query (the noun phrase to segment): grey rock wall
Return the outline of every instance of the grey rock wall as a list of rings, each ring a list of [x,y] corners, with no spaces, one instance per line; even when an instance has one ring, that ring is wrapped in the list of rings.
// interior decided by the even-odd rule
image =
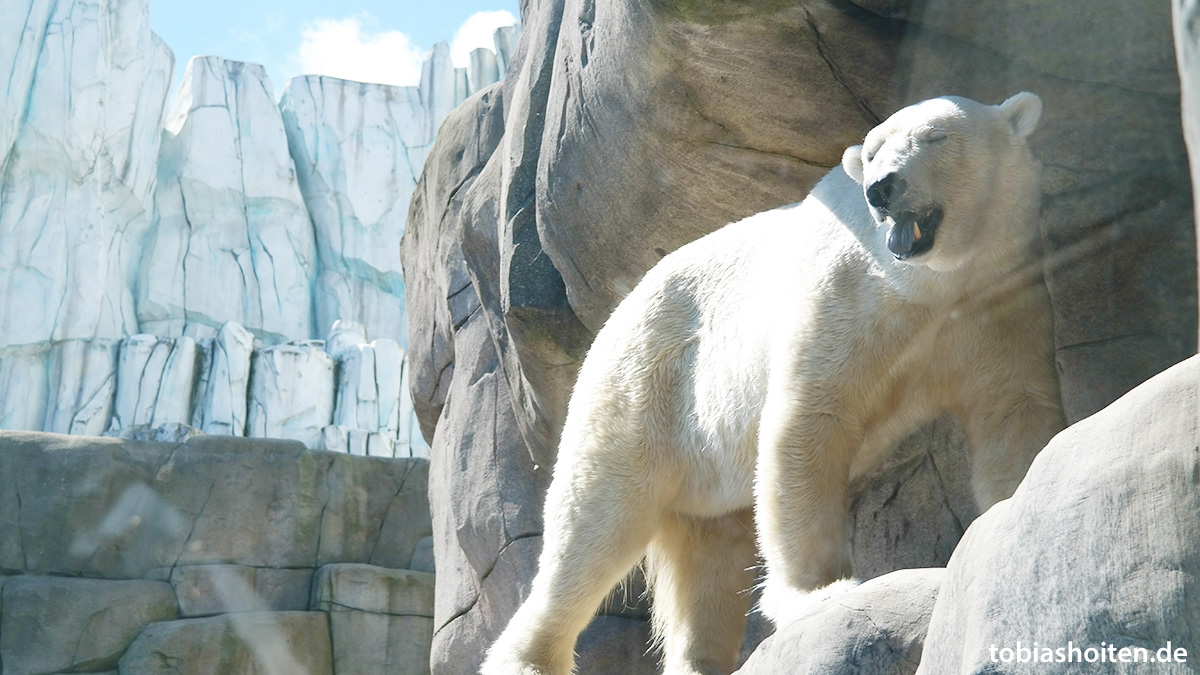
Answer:
[[[368,675],[414,675],[428,672],[433,623],[434,574],[408,570],[389,570],[362,564],[338,564],[323,566],[314,582],[313,608],[329,613],[334,645],[334,669],[338,672]]]
[[[1193,0],[1172,0],[1174,34],[1183,116],[1182,125],[1190,162],[1193,194],[1200,193],[1200,4]],[[1200,209],[1196,209],[1197,232],[1200,232]]]
[[[160,581],[137,580],[119,581],[49,577],[13,577],[4,582],[0,604],[0,653],[5,673],[24,674],[77,671],[100,671],[116,666],[120,656],[146,625],[158,621],[169,621],[178,617],[175,597],[170,586]]]
[[[422,459],[375,459],[308,450],[297,442],[202,436],[183,442],[161,443],[35,433],[0,432],[0,659],[5,673],[103,672],[116,668],[121,675],[156,673],[234,673],[347,675],[428,672],[429,643],[432,638],[433,574],[406,569],[411,565],[429,568],[424,543],[431,532],[427,492],[428,462]]]
[[[183,675],[201,675],[207,673],[243,673],[247,675],[327,675],[333,673],[331,643],[327,614],[316,612],[268,612],[264,613],[238,614],[151,624],[145,628],[121,659],[118,675],[137,673]]]
[[[1032,146],[1044,165],[1041,228],[1046,251],[1045,275],[1056,313],[1056,358],[1067,416],[1072,423],[1092,414],[1145,379],[1196,352],[1196,247],[1169,14],[1157,1],[1106,2],[1083,18],[1060,3],[847,2],[833,1],[718,3],[531,0],[523,5],[523,32],[501,88],[485,90],[448,117],[414,194],[402,248],[409,303],[413,403],[424,432],[432,442],[433,513],[439,578],[432,660],[435,672],[469,672],[518,604],[535,569],[540,542],[540,505],[575,372],[593,335],[617,303],[662,255],[733,220],[799,199],[873,126],[906,103],[953,93],[995,103],[1022,89],[1039,93],[1047,106]],[[961,430],[945,419],[917,433],[877,475],[859,485],[853,517],[855,567],[868,577],[915,565],[943,565],[977,513],[965,488]],[[622,627],[602,616],[588,634],[611,646],[644,640],[644,624]]]

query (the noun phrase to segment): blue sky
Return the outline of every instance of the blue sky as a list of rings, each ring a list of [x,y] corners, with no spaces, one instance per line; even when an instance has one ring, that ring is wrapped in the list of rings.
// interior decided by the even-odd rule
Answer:
[[[152,7],[152,27],[174,51],[177,63],[176,86],[190,57],[208,54],[265,65],[277,97],[289,77],[302,74],[322,74],[365,81],[406,85],[417,84],[420,63],[436,41],[451,43],[453,61],[464,67],[471,48],[491,45],[491,34],[496,27],[519,21],[518,0],[450,0],[438,3],[419,0],[362,0],[346,2],[314,0],[155,0]]]

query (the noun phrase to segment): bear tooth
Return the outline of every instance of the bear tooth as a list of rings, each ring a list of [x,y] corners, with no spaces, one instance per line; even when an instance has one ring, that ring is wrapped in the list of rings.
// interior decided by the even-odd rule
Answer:
[[[919,240],[923,237],[916,221],[914,221],[913,224],[914,240]]]

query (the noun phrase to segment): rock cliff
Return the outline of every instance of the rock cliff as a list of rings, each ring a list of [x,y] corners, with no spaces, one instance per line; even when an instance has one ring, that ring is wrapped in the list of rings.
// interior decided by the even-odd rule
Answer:
[[[666,253],[735,219],[800,199],[870,128],[907,103],[953,93],[995,103],[1021,89],[1041,94],[1046,110],[1032,146],[1044,165],[1041,231],[1046,253],[1045,276],[1056,314],[1056,356],[1066,414],[1073,423],[1099,410],[1144,380],[1196,352],[1196,246],[1169,5],[1151,0],[1103,0],[1082,16],[1055,2],[957,4],[946,1],[803,0],[724,3],[529,0],[522,4],[523,33],[502,84],[475,95],[446,120],[412,200],[404,243],[414,408],[433,447],[430,479],[439,579],[435,609],[434,672],[470,672],[520,601],[536,566],[541,534],[540,508],[574,374],[596,329],[645,271]],[[976,513],[964,484],[963,440],[958,426],[944,419],[907,440],[892,462],[859,488],[853,523],[855,567],[868,578],[907,566],[944,565]],[[618,595],[580,642],[582,672],[614,672],[614,663],[590,654],[619,654],[624,672],[650,672],[654,663],[644,658],[644,608],[628,608]]]
[[[20,0],[0,8],[0,73],[7,74],[0,109],[0,429],[135,435],[182,425],[213,434],[285,436],[327,449],[382,455],[426,454],[407,392],[405,288],[397,254],[409,199],[442,119],[472,92],[497,82],[520,34],[514,27],[496,33],[497,51],[475,50],[470,68],[454,68],[444,42],[432,49],[418,86],[402,87],[355,83],[323,77],[299,77],[288,83],[279,102],[262,67],[211,57],[192,58],[172,102],[173,53],[150,29],[150,0]],[[314,342],[334,337],[372,355],[368,364]],[[293,388],[299,398],[272,389],[303,377]]]

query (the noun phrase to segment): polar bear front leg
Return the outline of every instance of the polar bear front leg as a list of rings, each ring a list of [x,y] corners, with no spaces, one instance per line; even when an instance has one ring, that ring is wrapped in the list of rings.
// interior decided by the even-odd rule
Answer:
[[[972,485],[976,502],[982,512],[1013,494],[1035,458],[1055,434],[1065,427],[1063,412],[1059,404],[1056,382],[1052,381],[1031,387],[1028,382],[999,381],[996,377],[988,389],[989,395],[967,405],[962,420],[967,437],[970,456]]]
[[[845,426],[834,414],[786,410],[791,397],[776,397],[766,405],[761,426],[755,495],[760,547],[767,569],[760,609],[780,627],[807,613],[813,606],[858,584],[852,579],[846,532],[849,503],[849,464],[855,440],[847,435]]]
[[[1040,279],[1018,289],[999,310],[991,306],[969,318],[969,324],[981,335],[962,342],[973,346],[974,350],[963,350],[962,363],[972,364],[956,411],[966,433],[970,455],[972,484],[977,505],[983,510],[1012,495],[1036,456],[1054,436],[1066,426],[1055,365],[1054,344],[1049,296]]]

